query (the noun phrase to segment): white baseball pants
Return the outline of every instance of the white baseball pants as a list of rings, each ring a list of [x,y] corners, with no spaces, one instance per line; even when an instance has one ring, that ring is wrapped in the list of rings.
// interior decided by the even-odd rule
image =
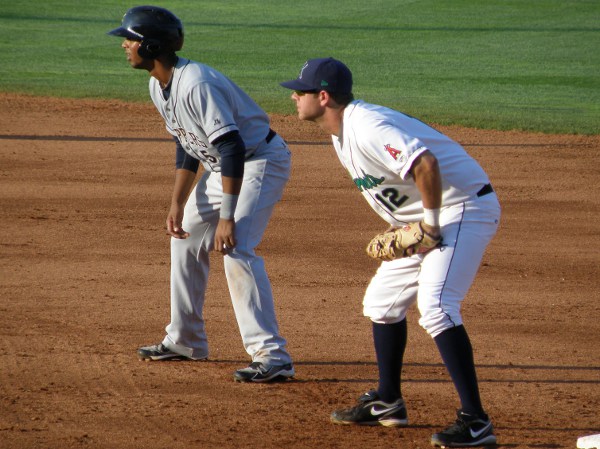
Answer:
[[[447,329],[462,324],[461,304],[474,280],[486,248],[496,232],[500,217],[500,207],[496,194],[492,193],[457,205],[442,208],[440,219],[443,246],[424,255],[418,255],[382,263],[367,288],[363,302],[363,314],[378,323],[393,323],[401,321],[405,318],[408,309],[416,300],[421,317],[418,323],[433,337]]]

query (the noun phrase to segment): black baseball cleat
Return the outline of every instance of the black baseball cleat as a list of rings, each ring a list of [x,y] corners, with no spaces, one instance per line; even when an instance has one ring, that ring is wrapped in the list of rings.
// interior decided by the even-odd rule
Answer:
[[[138,349],[137,354],[139,359],[145,361],[152,361],[175,360],[184,360],[188,358],[180,354],[174,352],[169,349],[161,343],[159,344],[150,346],[142,347]]]
[[[330,415],[330,419],[334,424],[379,425],[390,427],[408,426],[407,410],[403,399],[401,398],[392,403],[387,403],[381,400],[376,390],[372,390],[359,397],[357,405],[351,408],[336,410]]]
[[[457,413],[457,418],[456,422],[443,431],[433,435],[431,441],[432,445],[444,448],[465,447],[470,447],[496,444],[497,440],[493,432],[493,426],[487,415],[478,416],[465,413],[460,409]]]
[[[234,380],[238,382],[254,382],[258,383],[282,381],[292,378],[295,374],[295,371],[292,364],[278,365],[271,365],[258,362],[252,362],[248,367],[234,371]]]

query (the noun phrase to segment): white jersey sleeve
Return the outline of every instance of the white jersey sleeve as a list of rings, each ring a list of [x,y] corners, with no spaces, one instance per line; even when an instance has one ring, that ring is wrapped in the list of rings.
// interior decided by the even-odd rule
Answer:
[[[351,129],[360,131],[353,136],[357,146],[364,154],[365,159],[373,159],[374,164],[387,167],[387,169],[395,173],[403,180],[407,180],[410,176],[409,171],[415,159],[428,148],[417,138],[407,135],[392,122],[384,117],[371,114],[357,114],[353,119]]]

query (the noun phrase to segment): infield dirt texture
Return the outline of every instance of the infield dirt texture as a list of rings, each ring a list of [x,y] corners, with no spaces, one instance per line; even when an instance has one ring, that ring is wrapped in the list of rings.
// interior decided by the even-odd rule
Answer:
[[[274,288],[280,325],[296,365],[296,380],[274,385],[235,384],[231,373],[250,362],[241,342],[226,287],[220,255],[212,255],[213,269],[205,312],[211,353],[209,362],[142,363],[134,355],[138,346],[160,342],[169,319],[169,241],[163,228],[173,182],[173,144],[153,106],[109,101],[81,101],[0,94],[0,203],[2,214],[0,241],[0,447],[4,449],[135,448],[290,448],[428,448],[431,434],[451,423],[459,403],[433,342],[418,325],[416,308],[411,311],[403,390],[408,405],[410,428],[396,429],[335,426],[328,421],[332,409],[352,404],[358,395],[377,385],[377,372],[368,320],[360,315],[362,294],[377,265],[363,253],[370,236],[386,227],[364,202],[339,164],[327,138],[317,127],[292,117],[272,116],[273,128],[289,141],[293,154],[292,178],[258,251],[265,259]],[[545,135],[442,127],[443,131],[464,145],[487,171],[503,205],[502,223],[464,305],[464,318],[473,343],[483,399],[495,425],[500,448],[574,448],[578,436],[600,432],[600,226],[600,136]]]

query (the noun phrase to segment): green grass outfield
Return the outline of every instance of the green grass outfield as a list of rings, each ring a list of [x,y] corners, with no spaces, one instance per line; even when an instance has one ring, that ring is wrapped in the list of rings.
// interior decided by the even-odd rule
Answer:
[[[354,73],[356,97],[393,107],[432,123],[465,125],[480,128],[517,129],[555,133],[600,134],[600,0],[304,0],[286,1],[264,0],[182,0],[150,2],[173,10],[183,21],[187,39],[181,55],[204,62],[224,72],[252,95],[269,113],[294,113],[288,91],[280,87],[278,82],[295,77],[306,58],[332,56],[345,61]],[[0,0],[0,91],[83,98],[117,98],[129,101],[148,101],[147,72],[131,70],[125,59],[119,40],[104,33],[119,25],[124,11],[138,3],[110,0],[81,1],[77,0]]]

